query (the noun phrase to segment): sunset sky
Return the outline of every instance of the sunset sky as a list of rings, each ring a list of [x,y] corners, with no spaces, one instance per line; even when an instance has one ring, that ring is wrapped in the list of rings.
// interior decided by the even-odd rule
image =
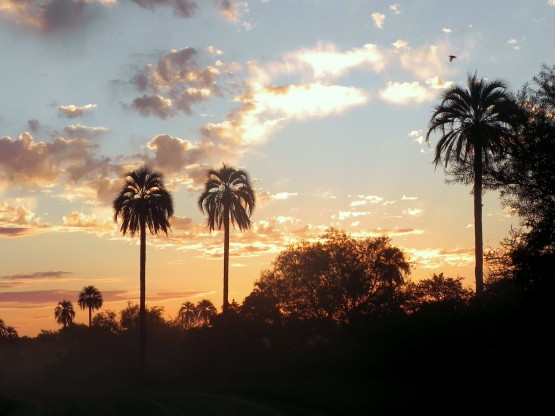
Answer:
[[[418,280],[441,272],[451,277],[463,276],[468,287],[473,285],[473,218],[470,186],[446,184],[442,168],[432,166],[433,147],[424,143],[428,120],[444,88],[454,84],[464,85],[468,73],[505,80],[514,92],[539,72],[542,63],[555,64],[555,0],[430,1],[294,0],[0,0],[0,318],[23,335],[34,336],[42,329],[57,329],[53,308],[64,298],[74,303],[77,322],[87,322],[88,314],[77,307],[78,292],[86,285],[94,285],[104,294],[104,309],[121,310],[129,301],[138,302],[139,272],[139,240],[121,236],[110,206],[120,187],[122,172],[146,162],[164,174],[167,186],[173,195],[175,212],[168,237],[147,236],[147,305],[164,307],[168,318],[175,317],[181,303],[209,298],[219,309],[222,303],[223,233],[209,233],[197,203],[208,170],[226,162],[250,172],[257,197],[252,231],[231,233],[230,299],[241,302],[281,249],[301,239],[316,238],[332,226],[358,237],[389,235],[414,264],[411,279]],[[519,220],[501,207],[497,193],[487,192],[484,199],[484,244],[493,248]]]

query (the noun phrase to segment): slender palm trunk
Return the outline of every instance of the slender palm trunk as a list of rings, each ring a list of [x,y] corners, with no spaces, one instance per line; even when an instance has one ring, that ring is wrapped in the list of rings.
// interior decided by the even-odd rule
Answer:
[[[89,327],[93,326],[92,325],[92,307],[90,306],[88,307],[89,313]]]
[[[481,297],[483,293],[483,240],[482,217],[482,176],[483,172],[482,151],[482,145],[475,145],[474,172],[474,210],[475,232],[475,272],[476,294],[477,297]]]
[[[223,313],[227,314],[229,302],[228,301],[228,295],[229,287],[228,283],[229,273],[229,247],[230,231],[229,208],[227,205],[224,209],[224,271],[223,294]]]
[[[140,309],[139,313],[140,321],[139,357],[141,370],[144,368],[146,360],[146,276],[145,278],[146,270],[146,230],[145,215],[141,214],[140,219]]]

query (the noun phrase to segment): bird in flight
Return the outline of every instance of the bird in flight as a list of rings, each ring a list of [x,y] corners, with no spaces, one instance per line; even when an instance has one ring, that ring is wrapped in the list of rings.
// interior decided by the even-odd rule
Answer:
[[[449,55],[449,60],[450,62],[454,60],[453,59],[457,58],[456,57],[455,55]]]

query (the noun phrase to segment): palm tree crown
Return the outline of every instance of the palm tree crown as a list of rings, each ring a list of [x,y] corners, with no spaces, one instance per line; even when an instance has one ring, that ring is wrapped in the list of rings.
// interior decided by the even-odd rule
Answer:
[[[92,311],[97,310],[101,308],[103,304],[103,299],[100,291],[96,287],[92,286],[85,286],[79,295],[78,302],[79,307],[84,310],[84,309],[88,308],[89,314],[89,328],[92,323]]]
[[[223,164],[222,168],[218,170],[210,169],[208,173],[208,178],[205,184],[205,189],[199,198],[198,203],[200,210],[207,215],[207,224],[211,232],[215,228],[221,229],[227,217],[230,219],[233,226],[237,226],[242,231],[249,229],[252,225],[250,217],[255,207],[255,195],[251,185],[249,176],[246,171]],[[226,217],[226,209],[229,215]]]
[[[72,324],[75,316],[75,312],[73,306],[71,302],[67,300],[62,300],[64,301],[60,301],[55,309],[55,318],[58,324],[62,324],[64,328]]]
[[[198,320],[198,313],[195,306],[192,302],[188,301],[183,303],[178,312],[178,316],[176,320],[181,327],[185,329],[188,329],[196,325]]]
[[[163,174],[152,170],[148,166],[144,165],[133,171],[128,171],[124,176],[124,183],[119,194],[113,202],[114,218],[115,223],[120,216],[122,221],[120,229],[124,236],[128,231],[133,237],[138,230],[140,237],[140,341],[139,346],[140,366],[143,371],[146,360],[146,226],[152,234],[158,234],[159,230],[167,234],[170,227],[169,219],[173,216],[173,198],[164,185]]]
[[[506,83],[500,80],[488,81],[469,74],[466,88],[455,86],[448,88],[443,94],[441,103],[435,108],[429,123],[426,138],[427,142],[434,131],[440,131],[440,138],[435,148],[434,165],[444,162],[445,167],[452,162],[465,177],[458,179],[464,182],[473,182],[475,233],[475,267],[476,293],[479,297],[483,291],[483,247],[482,224],[482,195],[483,171],[494,161],[494,157],[501,158],[513,137],[514,130],[520,122],[522,113],[513,96],[507,89]]]
[[[173,199],[171,195],[165,188],[162,173],[151,170],[148,166],[144,165],[135,170],[127,172],[124,176],[124,183],[119,194],[113,203],[114,217],[115,223],[120,216],[122,220],[120,231],[125,235],[128,231],[133,238],[137,231],[140,231],[141,219],[145,220],[151,234],[157,234],[160,230],[167,234],[170,227],[169,219],[173,216]]]
[[[217,311],[215,307],[211,301],[207,299],[203,299],[196,304],[197,317],[198,321],[200,325],[209,325],[212,319],[217,315]]]
[[[229,241],[230,223],[242,231],[249,229],[252,225],[250,218],[256,205],[255,195],[247,171],[229,166],[224,163],[219,170],[209,169],[204,191],[198,199],[198,205],[201,211],[207,215],[207,224],[210,230],[224,228],[224,275],[223,312],[226,313],[228,309]]]

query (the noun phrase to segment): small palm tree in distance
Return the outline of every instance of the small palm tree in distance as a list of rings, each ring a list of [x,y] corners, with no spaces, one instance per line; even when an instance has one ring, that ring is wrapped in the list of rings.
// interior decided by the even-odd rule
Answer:
[[[64,329],[65,328],[72,324],[75,316],[75,312],[73,306],[71,302],[67,300],[62,300],[64,301],[60,301],[55,309],[55,318],[58,324],[62,324]]]
[[[249,175],[246,171],[229,166],[224,163],[219,170],[209,169],[204,191],[198,199],[198,205],[200,209],[207,217],[207,224],[210,230],[224,228],[224,254],[223,313],[227,314],[229,303],[228,299],[229,285],[229,253],[230,223],[241,231],[251,228],[252,224],[250,217],[255,207],[256,201]]]
[[[195,326],[198,322],[198,312],[196,306],[192,302],[188,301],[182,304],[180,308],[178,313],[177,322],[182,328],[187,329]]]
[[[128,232],[132,237],[138,232],[140,237],[140,299],[139,322],[140,339],[139,343],[140,367],[143,368],[146,360],[146,227],[151,233],[156,235],[162,230],[166,235],[170,229],[170,219],[174,213],[172,196],[165,187],[163,174],[153,170],[145,164],[135,170],[126,172],[123,176],[123,186],[113,203],[114,219],[115,223],[121,218],[121,231],[125,236]]]
[[[102,307],[103,303],[103,299],[100,291],[95,287],[91,285],[83,288],[79,295],[78,302],[79,307],[83,310],[88,308],[89,316],[89,328],[92,324],[92,310],[98,310]]]

